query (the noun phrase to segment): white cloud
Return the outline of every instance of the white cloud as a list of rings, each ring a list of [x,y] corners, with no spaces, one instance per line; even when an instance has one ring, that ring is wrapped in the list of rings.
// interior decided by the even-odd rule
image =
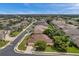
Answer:
[[[79,6],[79,4],[74,4],[74,6]]]
[[[72,7],[68,8],[69,9],[79,9],[79,4],[73,4]]]
[[[79,14],[79,4],[70,4],[70,7],[68,7],[64,9],[63,8],[60,12],[60,14]]]

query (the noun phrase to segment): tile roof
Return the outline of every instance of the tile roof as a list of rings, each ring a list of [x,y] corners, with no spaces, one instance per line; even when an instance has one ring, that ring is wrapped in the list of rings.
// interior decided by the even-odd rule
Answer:
[[[35,34],[31,35],[32,36],[28,39],[28,43],[33,43],[37,41],[38,40],[42,40],[48,43],[52,43],[52,39],[50,39],[47,35],[43,34]]]

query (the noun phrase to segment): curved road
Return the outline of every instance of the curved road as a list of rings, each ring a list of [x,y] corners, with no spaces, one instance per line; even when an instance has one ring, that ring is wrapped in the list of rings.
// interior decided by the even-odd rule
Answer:
[[[0,56],[14,56],[18,55],[16,56],[20,55],[24,55],[25,54],[21,54],[14,52],[14,48],[19,41],[19,40],[23,39],[22,38],[26,33],[26,31],[25,31],[15,39],[10,45],[5,48],[1,50],[0,51]]]
[[[33,21],[27,28],[26,26],[26,30],[25,30],[12,42],[11,43],[10,45],[9,45],[5,48],[1,50],[0,51],[0,56],[17,56],[22,55],[20,56],[25,55],[32,55],[30,54],[20,54],[15,52],[14,49],[14,48],[19,41],[23,38],[25,34],[29,34],[28,33],[27,31],[31,30],[29,29],[36,21],[37,20]]]

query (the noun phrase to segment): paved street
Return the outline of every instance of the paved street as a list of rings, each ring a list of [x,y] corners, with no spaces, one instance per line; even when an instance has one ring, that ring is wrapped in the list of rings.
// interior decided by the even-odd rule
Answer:
[[[6,56],[12,56],[13,54],[13,56],[17,55],[21,55],[22,54],[18,54],[14,52],[14,48],[19,41],[21,38],[22,40],[22,38],[26,33],[26,31],[25,31],[15,39],[14,42],[10,43],[12,44],[8,46],[2,50],[0,50],[0,55],[3,56],[1,55]]]
[[[21,55],[28,55],[26,54],[22,54],[16,53],[14,52],[14,48],[19,41],[23,38],[25,34],[28,34],[29,29],[28,28],[32,26],[35,21],[31,23],[26,29],[27,30],[23,30],[23,31],[11,44],[5,48],[1,50],[0,51],[0,56],[14,56],[18,55],[16,56]]]
[[[24,54],[16,53],[14,50],[14,48],[17,44],[24,36],[26,34],[30,34],[26,31],[29,31],[31,29],[27,29],[28,28],[32,26],[34,22],[33,22],[27,27],[25,31],[24,29],[23,31],[12,43],[5,48],[1,50],[0,51],[0,56],[46,56],[44,55],[51,56],[63,56],[61,55],[67,56],[71,55],[72,56],[74,54],[70,54],[58,53],[41,53],[43,54],[39,53],[29,54]]]

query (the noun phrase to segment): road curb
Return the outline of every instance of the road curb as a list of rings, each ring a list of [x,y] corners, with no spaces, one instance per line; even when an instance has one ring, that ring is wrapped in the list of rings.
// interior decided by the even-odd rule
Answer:
[[[77,53],[69,53],[57,52],[38,52],[32,51],[32,53],[28,53],[30,54],[37,55],[42,55],[43,54],[44,55],[49,54],[49,55],[53,54],[57,54],[68,55],[75,55],[79,56],[79,54]],[[24,54],[29,54],[27,53],[24,51],[18,49],[19,44],[22,42],[27,35],[25,35],[17,44],[14,49],[15,52],[17,53]]]
[[[25,53],[25,51],[22,51],[18,49],[18,47],[27,35],[27,33],[25,36],[24,34],[24,37],[18,42],[14,48],[14,51],[17,53]],[[29,24],[27,28],[30,26]],[[31,26],[33,23],[32,21]],[[29,36],[31,33],[28,34]]]
[[[0,50],[1,50],[7,47],[7,46],[11,44],[11,42],[8,42],[7,44],[0,48]]]
[[[27,35],[27,34],[18,42],[14,48],[14,51],[17,53],[25,53],[25,51],[19,50],[18,47],[24,39],[26,36],[30,35],[32,33],[30,33]]]
[[[55,54],[59,54],[62,55],[60,54],[65,55],[74,55],[79,56],[79,54],[77,53],[69,53],[57,52],[37,52],[33,51],[32,53],[35,55],[47,55],[45,54],[50,55]]]

